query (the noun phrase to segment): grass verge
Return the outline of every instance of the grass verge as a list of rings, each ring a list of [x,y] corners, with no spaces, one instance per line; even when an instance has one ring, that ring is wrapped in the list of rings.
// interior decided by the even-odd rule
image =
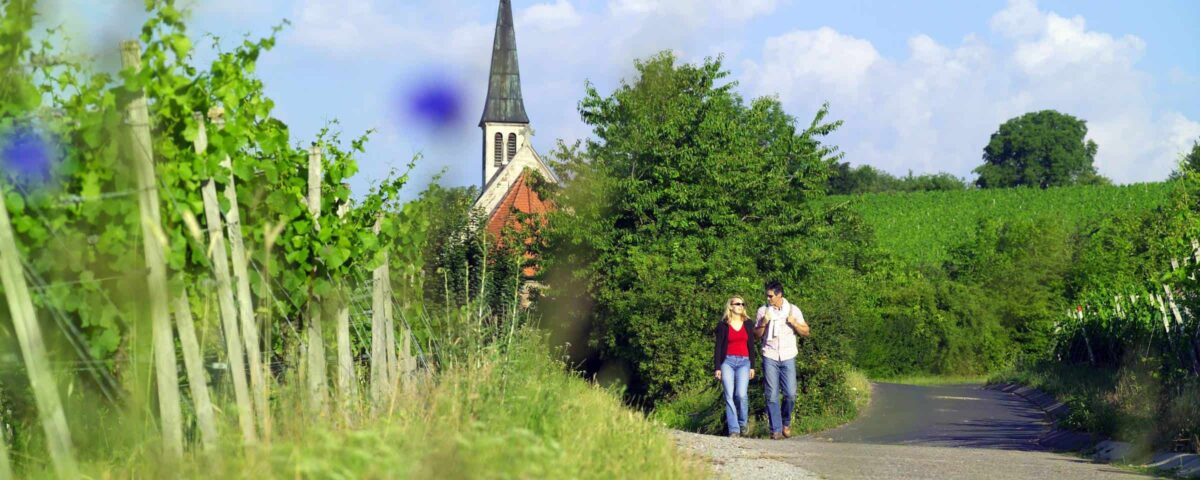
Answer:
[[[287,408],[287,393],[280,394],[276,426],[270,443],[242,449],[235,430],[227,427],[224,445],[212,454],[193,453],[176,465],[164,464],[151,442],[85,459],[83,468],[89,478],[593,478],[695,478],[708,476],[708,466],[678,451],[669,434],[639,413],[623,406],[616,392],[605,390],[572,374],[551,355],[540,335],[527,331],[509,343],[477,352],[434,376],[419,378],[394,400],[388,413],[368,416],[365,403],[337,410],[333,416],[311,416]],[[50,471],[30,472],[32,478],[53,476]]]
[[[1158,371],[1151,366],[1135,364],[1114,368],[1097,368],[1081,365],[1070,365],[1041,361],[1018,366],[1009,371],[996,374],[989,378],[989,383],[1016,383],[1036,388],[1053,395],[1069,407],[1069,414],[1058,423],[1064,428],[1092,433],[1133,444],[1137,453],[1145,454],[1155,450],[1200,453],[1200,380],[1193,378],[1170,382],[1164,381]]]
[[[901,376],[873,379],[875,382],[923,386],[952,385],[973,384],[983,384],[988,383],[989,375],[904,375]]]

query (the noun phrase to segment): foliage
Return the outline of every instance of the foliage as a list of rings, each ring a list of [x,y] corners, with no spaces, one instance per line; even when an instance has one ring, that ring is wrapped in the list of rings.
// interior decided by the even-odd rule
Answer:
[[[811,243],[829,237],[821,229],[830,229],[821,213],[808,207],[809,200],[820,196],[835,152],[818,141],[841,123],[823,123],[828,110],[822,109],[807,128],[800,129],[775,99],[763,98],[747,103],[720,80],[727,76],[718,59],[696,65],[678,64],[672,55],[666,52],[636,64],[638,75],[606,97],[590,85],[579,109],[596,136],[583,147],[556,152],[558,176],[571,181],[554,200],[563,212],[550,218],[548,268],[569,269],[585,286],[550,293],[551,301],[575,304],[582,296],[592,303],[593,344],[604,360],[624,362],[634,370],[630,392],[652,400],[664,398],[679,388],[706,379],[711,345],[710,332],[728,295],[740,294],[752,298],[760,294],[763,280],[775,277],[795,287],[817,263],[819,249]]]
[[[827,194],[839,195],[888,192],[933,191],[949,191],[964,190],[968,188],[967,182],[948,173],[926,174],[914,176],[910,170],[906,176],[897,177],[869,165],[862,165],[852,168],[848,162],[835,163],[828,180]]]
[[[1069,115],[1052,110],[1045,110],[1030,113],[1005,121],[991,137],[983,155],[984,164],[973,170],[979,175],[975,183],[982,188],[996,188],[1025,186],[1043,188],[1072,185],[1106,184],[1111,182],[1097,174],[1093,163],[1098,147],[1094,141],[1085,139],[1087,132],[1086,122]]]
[[[1178,168],[1172,172],[1169,178],[1173,180],[1180,178],[1188,171],[1200,171],[1200,140],[1195,140],[1189,152],[1181,155],[1180,163]]]
[[[501,237],[492,236],[484,227],[488,218],[482,212],[471,209],[478,194],[477,187],[444,188],[435,183],[422,192],[418,202],[427,206],[429,212],[439,212],[430,216],[429,242],[424,246],[425,270],[435,278],[424,287],[424,300],[431,306],[447,307],[482,297],[489,310],[501,315],[518,305],[513,291],[520,288],[524,259],[514,246],[522,244],[515,232],[510,229],[501,232]]]

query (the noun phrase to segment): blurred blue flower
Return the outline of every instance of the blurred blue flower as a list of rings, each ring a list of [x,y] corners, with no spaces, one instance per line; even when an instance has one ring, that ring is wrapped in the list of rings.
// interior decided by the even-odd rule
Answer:
[[[12,130],[0,136],[0,158],[3,168],[8,175],[19,181],[28,181],[41,182],[49,179],[53,161],[53,148],[44,136],[40,134],[33,128],[26,126],[17,126]]]

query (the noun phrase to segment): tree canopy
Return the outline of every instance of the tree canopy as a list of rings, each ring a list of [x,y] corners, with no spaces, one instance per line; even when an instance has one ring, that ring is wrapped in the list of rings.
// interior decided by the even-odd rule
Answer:
[[[711,331],[729,295],[742,295],[751,302],[761,297],[763,281],[776,277],[794,286],[803,272],[819,263],[805,256],[814,249],[806,245],[825,218],[815,213],[808,200],[823,195],[827,175],[837,151],[818,141],[841,124],[824,120],[828,112],[822,108],[808,126],[799,126],[774,97],[745,102],[724,79],[728,74],[716,59],[698,65],[680,64],[667,52],[637,63],[637,76],[605,97],[590,85],[580,107],[583,120],[593,128],[594,138],[581,147],[563,147],[553,154],[561,178],[570,179],[555,201],[564,208],[551,220],[552,251],[546,257],[553,271],[570,273],[574,279],[551,278],[561,295],[579,294],[591,306],[581,321],[593,326],[591,341],[605,361],[617,361],[632,368],[631,394],[647,394],[651,401],[704,378],[711,351]]]
[[[1025,114],[1005,122],[992,134],[983,154],[984,163],[973,171],[979,175],[975,183],[982,188],[998,188],[1024,186],[1043,188],[1069,185],[1110,183],[1107,179],[1098,174],[1094,166],[1094,159],[1099,147],[1094,141],[1086,139],[1087,130],[1086,121],[1052,110],[1044,110]]]

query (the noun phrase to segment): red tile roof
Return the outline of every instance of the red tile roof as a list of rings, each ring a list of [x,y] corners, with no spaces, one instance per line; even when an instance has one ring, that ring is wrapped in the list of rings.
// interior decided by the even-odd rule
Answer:
[[[525,214],[542,214],[553,211],[553,205],[543,200],[540,196],[532,187],[529,182],[530,170],[525,170],[510,187],[501,201],[488,219],[487,229],[494,237],[499,238],[505,227],[510,225],[516,231],[521,232],[525,228],[518,219],[518,213]],[[531,276],[537,272],[535,267],[524,268],[523,273],[527,276]],[[526,259],[534,256],[529,252],[525,252]],[[532,242],[533,238],[525,238],[526,244]]]

